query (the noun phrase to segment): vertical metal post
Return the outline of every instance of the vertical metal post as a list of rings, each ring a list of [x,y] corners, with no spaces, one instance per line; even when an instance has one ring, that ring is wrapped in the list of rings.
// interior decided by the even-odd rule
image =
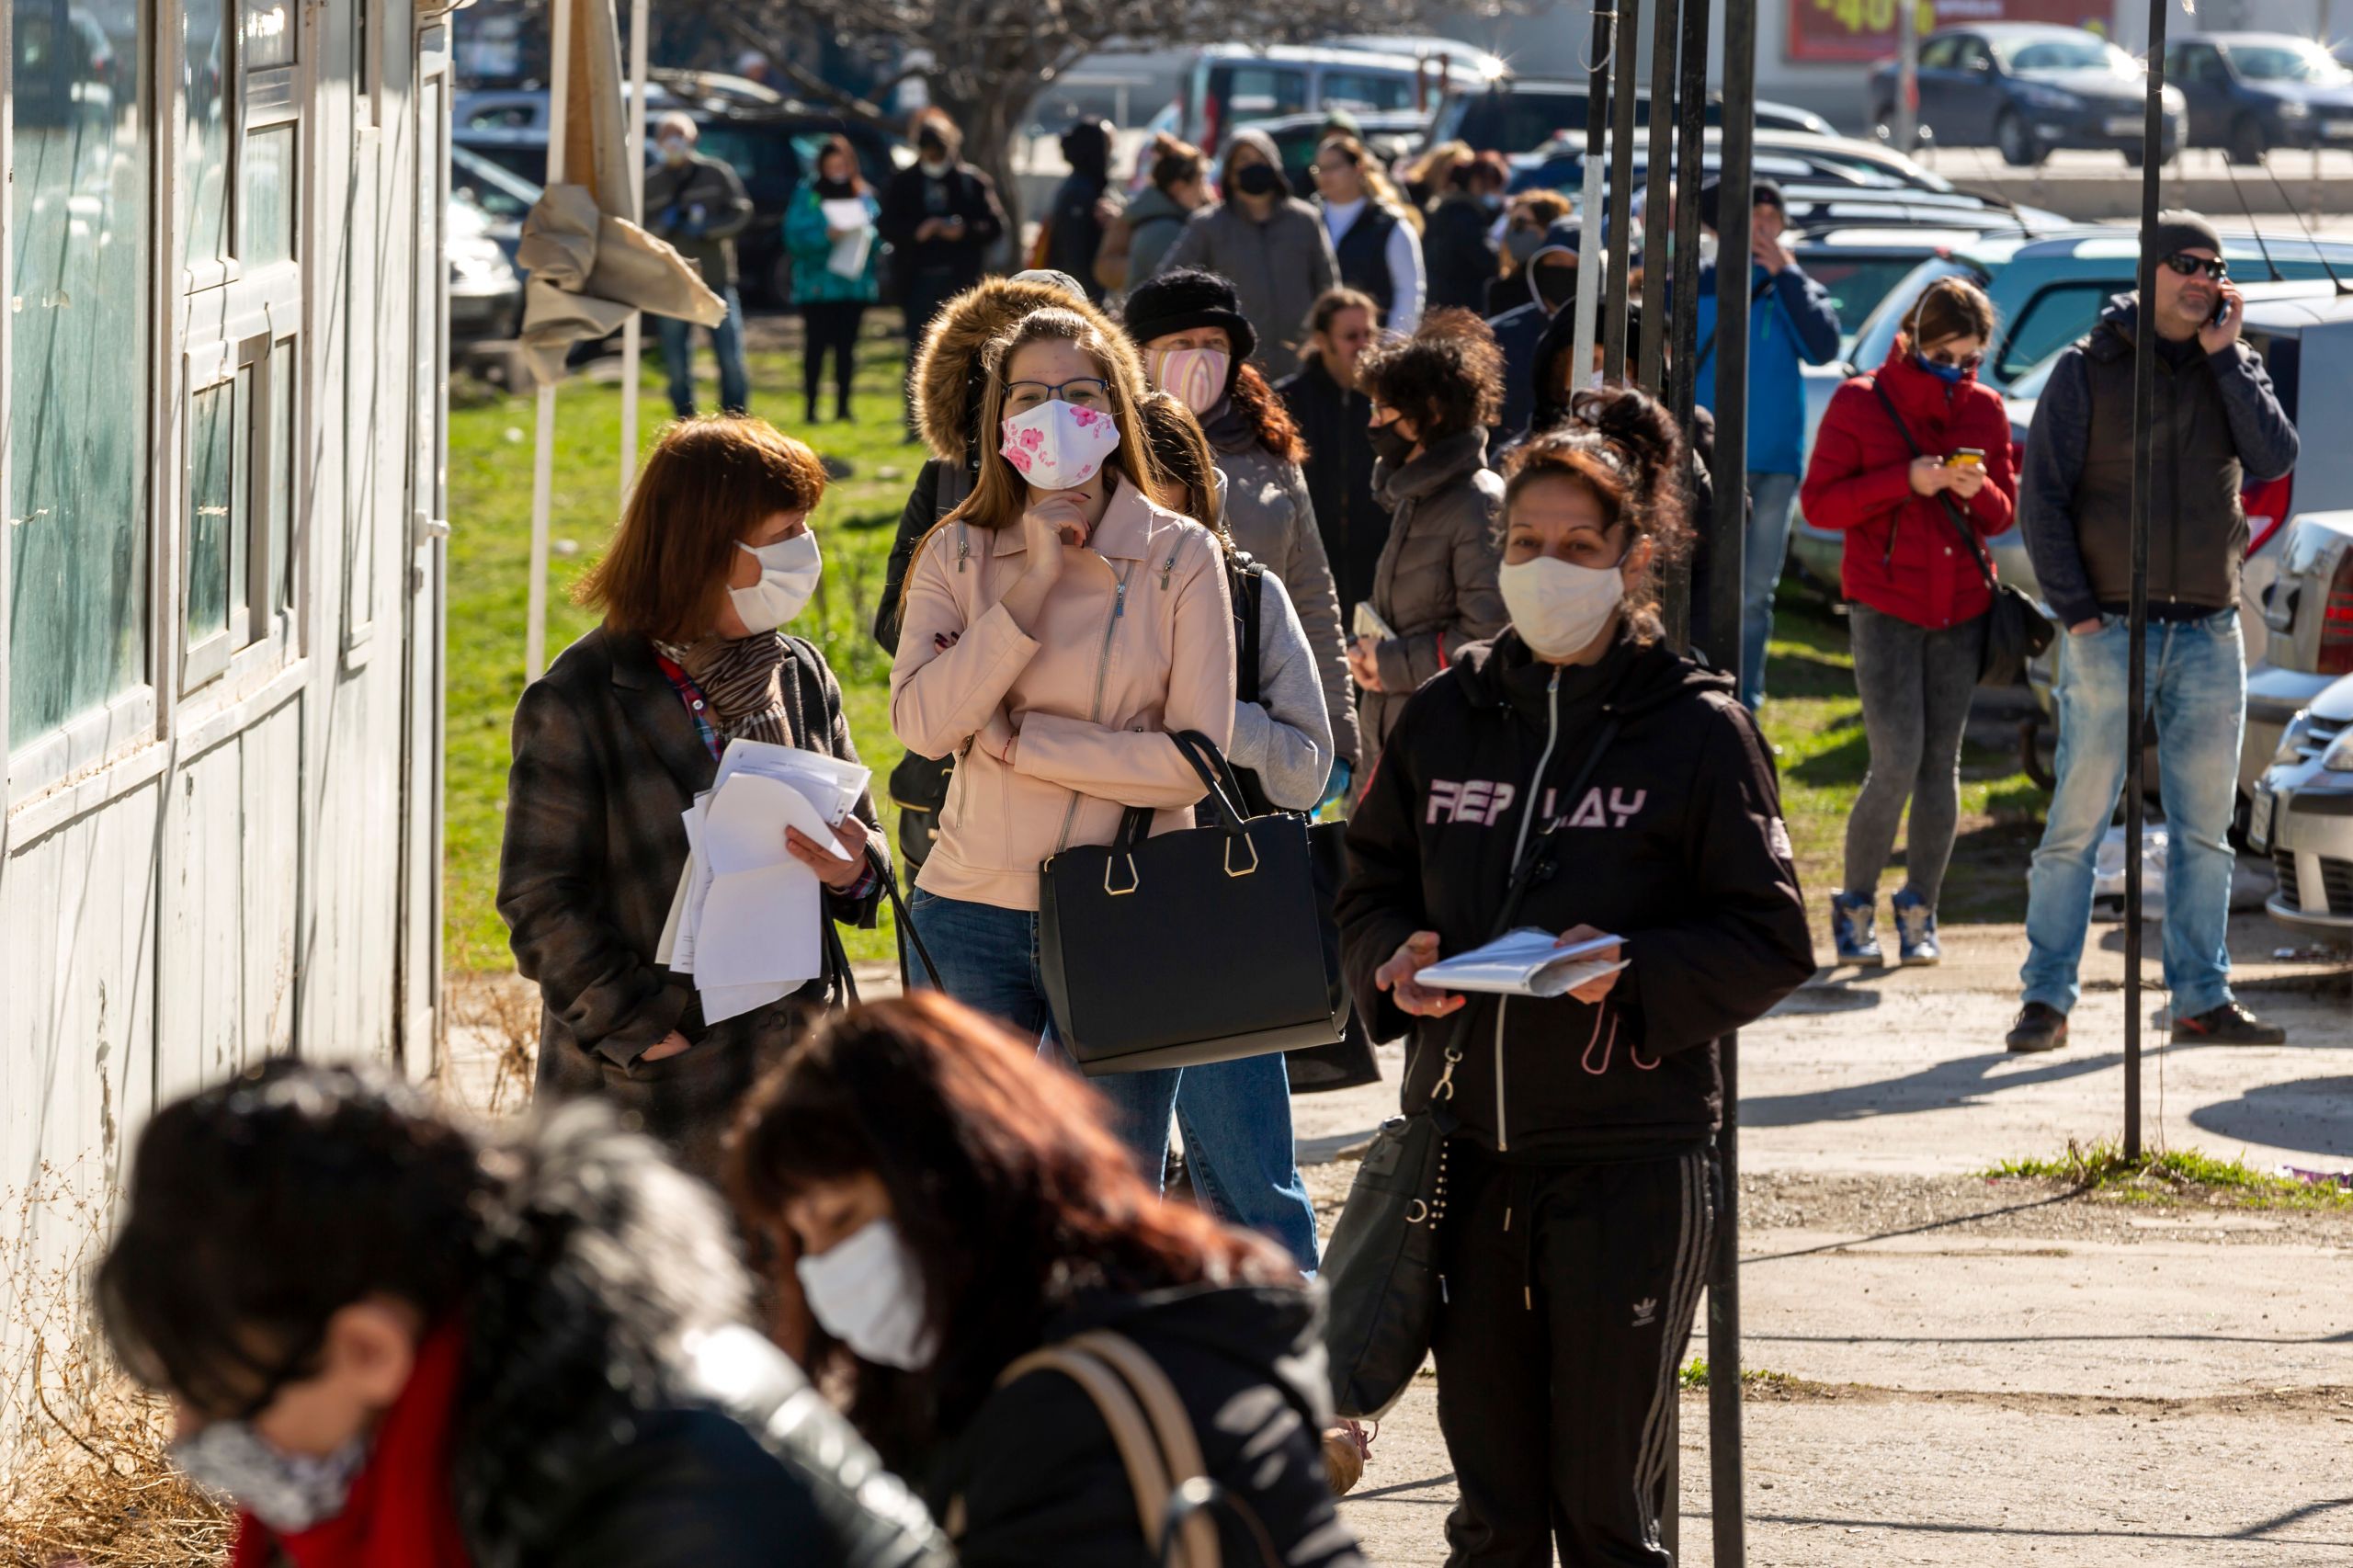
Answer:
[[[1635,137],[1640,0],[1619,0],[1620,14],[1613,28],[1612,73],[1613,85],[1608,236],[1608,279],[1603,315],[1604,375],[1614,380],[1624,374],[1626,315],[1631,241],[1632,157]]]
[[[1917,69],[1918,49],[1917,0],[1897,0],[1898,72],[1892,128],[1895,151],[1910,154],[1916,140]]]
[[[1606,0],[1592,0],[1586,154],[1583,162],[1579,217],[1580,244],[1573,353],[1574,378],[1580,381],[1592,364],[1604,271],[1599,264],[1608,74],[1614,46],[1616,13]]]
[[[1643,329],[1635,378],[1655,395],[1663,394],[1662,367],[1665,352],[1670,225],[1675,212],[1670,199],[1674,123],[1674,92],[1677,10],[1675,0],[1654,0],[1652,37],[1649,136],[1645,200],[1642,307]],[[1684,636],[1678,628],[1674,638],[1679,645]],[[1688,576],[1682,576],[1683,592],[1688,593]],[[1670,597],[1677,590],[1669,584]]]
[[[1688,432],[1693,423],[1696,393],[1697,324],[1700,274],[1699,202],[1705,148],[1709,0],[1681,0],[1680,34],[1673,114],[1677,122],[1672,292],[1667,324],[1672,342],[1667,362],[1669,403],[1679,427]],[[1667,635],[1677,647],[1688,648],[1691,639],[1691,574],[1688,562],[1677,564],[1666,593]]]
[[[2164,139],[2163,90],[2168,0],[2149,0],[2138,307],[2136,311],[2134,404],[2134,479],[2131,492],[2128,701],[2126,726],[2126,825],[2124,1081],[2124,1157],[2131,1162],[2142,1156],[2142,1046],[2143,862],[2141,850],[2144,814],[2142,741],[2146,693],[2148,526],[2154,456],[2155,236],[2160,198],[2159,165]]]
[[[631,222],[643,222],[644,148],[650,29],[648,0],[633,0],[631,6],[630,85],[625,127],[625,156],[628,164],[631,207],[626,215]],[[634,482],[639,445],[639,414],[643,312],[632,312],[624,324],[622,365],[619,485],[621,502],[625,506]]]
[[[1723,661],[1739,679],[1745,538],[1755,85],[1756,7],[1734,3],[1726,6],[1718,222],[1714,550],[1711,561],[1711,634],[1730,656]],[[1714,1568],[1743,1568],[1745,1563],[1740,1331],[1737,1137],[1739,1118],[1738,1037],[1729,1033],[1718,1043],[1722,1106],[1718,1165],[1722,1185],[1709,1296],[1711,1498]]]
[[[544,672],[553,453],[557,384],[549,380],[537,387],[532,520],[529,556],[530,574],[527,591],[526,680],[536,680]],[[547,169],[548,188],[564,183],[567,143],[574,0],[553,0]]]

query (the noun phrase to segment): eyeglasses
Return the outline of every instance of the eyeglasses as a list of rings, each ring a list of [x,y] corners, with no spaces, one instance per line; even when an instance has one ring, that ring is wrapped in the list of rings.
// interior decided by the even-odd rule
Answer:
[[[1006,409],[1016,414],[1029,411],[1058,398],[1075,406],[1101,410],[1110,408],[1109,389],[1106,381],[1092,377],[1076,379],[1062,383],[1049,383],[1034,381],[1018,381],[1006,383],[1005,403]]]
[[[1308,173],[1313,176],[1326,173],[1336,173],[1342,169],[1356,170],[1361,166],[1356,159],[1344,155],[1335,154],[1319,160],[1309,167]]]
[[[2227,262],[2218,257],[2199,257],[2185,252],[2177,252],[2163,257],[2163,264],[2177,275],[2188,278],[2202,271],[2209,278],[2218,281],[2228,280]]]
[[[1984,358],[1983,350],[1957,358],[1945,351],[1923,350],[1921,357],[1933,364],[1967,369],[1973,369],[1980,366]]]

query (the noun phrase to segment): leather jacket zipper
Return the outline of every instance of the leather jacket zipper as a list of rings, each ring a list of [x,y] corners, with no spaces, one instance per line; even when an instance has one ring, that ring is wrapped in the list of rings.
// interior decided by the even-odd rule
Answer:
[[[1114,601],[1099,648],[1093,694],[1088,716],[1090,723],[1099,723],[1108,670],[1108,658],[1118,624],[1123,619],[1125,592],[1135,564],[1131,561],[1120,574],[1116,585]],[[1056,846],[1056,854],[1067,846],[1082,792],[1073,789]]]
[[[1558,695],[1561,668],[1555,665],[1548,684],[1548,722],[1546,742],[1530,780],[1529,793],[1510,864],[1516,874],[1541,803],[1543,780],[1558,742]],[[1494,1038],[1497,1151],[1501,1153],[1509,1150],[1506,1097],[1505,1031],[1509,997],[1499,995]]]

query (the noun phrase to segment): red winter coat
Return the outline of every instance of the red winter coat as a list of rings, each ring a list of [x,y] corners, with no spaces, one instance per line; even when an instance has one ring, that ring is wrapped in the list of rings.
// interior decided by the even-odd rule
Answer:
[[[1984,450],[1988,481],[1968,504],[1947,492],[1984,540],[2010,528],[2018,483],[2007,415],[2001,397],[1970,374],[1952,386],[1919,369],[1902,339],[1876,375],[1857,377],[1837,390],[1822,421],[1800,494],[1804,517],[1813,526],[1846,533],[1841,585],[1847,598],[1921,626],[1937,630],[1967,621],[1990,608],[1990,591],[1938,496],[1919,496],[1911,490],[1908,469],[1915,455],[1872,388],[1875,378],[1894,403],[1922,453],[1942,457],[1964,446]]]

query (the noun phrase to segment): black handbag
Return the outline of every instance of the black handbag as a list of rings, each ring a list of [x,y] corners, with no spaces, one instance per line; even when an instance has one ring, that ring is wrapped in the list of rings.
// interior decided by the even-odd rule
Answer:
[[[1978,684],[2004,688],[2024,680],[2029,665],[2048,649],[2056,632],[2052,622],[2042,614],[2029,597],[2014,585],[1997,581],[1984,545],[1948,494],[1940,494],[1938,498],[1948,519],[1960,533],[1991,595]],[[1915,459],[1924,454],[1889,396],[1874,377],[1870,386]]]
[[[1336,939],[1327,940],[1306,819],[1284,812],[1245,817],[1232,771],[1213,744],[1194,731],[1168,736],[1203,781],[1213,823],[1151,837],[1152,809],[1131,807],[1111,844],[1063,849],[1040,867],[1040,963],[1058,1040],[1089,1075],[1209,1063],[1335,1041],[1344,990]]]
[[[1364,1158],[1324,1250],[1319,1275],[1327,1290],[1326,1348],[1336,1409],[1343,1416],[1376,1419],[1402,1396],[1429,1352],[1443,1290],[1440,1270],[1441,1223],[1447,1208],[1447,1140],[1456,1124],[1446,1104],[1452,1097],[1451,1067],[1461,1060],[1473,1009],[1467,1006],[1456,1015],[1438,1060],[1445,1066],[1424,1108],[1385,1121]],[[1551,874],[1557,821],[1530,845],[1514,873],[1488,940],[1509,932],[1529,887]],[[1618,732],[1618,720],[1608,720],[1572,782],[1556,799],[1575,801]],[[1408,1073],[1409,1085],[1433,1058],[1419,1051]]]

